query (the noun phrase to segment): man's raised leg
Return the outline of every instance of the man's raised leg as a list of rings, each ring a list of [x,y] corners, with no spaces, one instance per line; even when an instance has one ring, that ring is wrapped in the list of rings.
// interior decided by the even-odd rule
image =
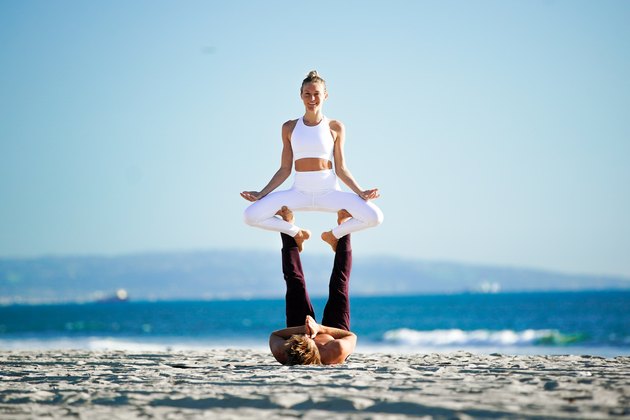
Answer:
[[[350,331],[350,315],[349,284],[352,265],[352,251],[351,247],[350,234],[338,239],[334,262],[329,285],[329,297],[324,310],[322,325]],[[344,210],[340,210],[339,215],[338,222],[341,223],[351,215]]]
[[[295,239],[288,235],[281,233],[282,243],[282,267],[287,289],[285,298],[287,327],[291,327],[304,325],[307,314],[315,318],[313,308],[307,290],[298,247]],[[293,219],[293,214],[284,206],[278,214],[284,219],[288,221]]]

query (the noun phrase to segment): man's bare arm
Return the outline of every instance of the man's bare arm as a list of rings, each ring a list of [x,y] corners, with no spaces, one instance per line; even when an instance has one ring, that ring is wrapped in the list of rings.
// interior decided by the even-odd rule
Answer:
[[[347,337],[352,336],[356,337],[356,335],[352,332],[341,329],[326,326],[322,325],[319,325],[318,335],[319,334],[327,334],[331,336],[335,339],[342,339]]]
[[[300,325],[302,326],[290,327],[283,329],[274,331],[270,334],[273,336],[275,335],[284,339],[288,339],[289,338],[293,335],[300,334],[305,334],[306,330],[305,325]]]
[[[274,357],[279,363],[284,364],[287,362],[287,357],[285,349],[285,345],[286,341],[285,339],[273,334],[270,335],[269,343],[270,349]]]
[[[356,348],[357,336],[353,333],[347,331],[341,330],[345,332],[347,335],[330,341],[324,345],[322,350],[320,351],[321,359],[323,364],[339,364],[344,362],[350,354],[352,354]]]
[[[320,351],[321,360],[323,364],[334,364],[343,363],[346,359],[355,349],[357,338],[355,334],[349,331],[318,324],[311,318],[307,316],[306,324],[307,328],[316,335],[319,334],[323,334],[331,336],[334,339],[324,344]]]
[[[269,343],[270,349],[272,353],[276,360],[282,364],[285,364],[287,360],[287,357],[285,349],[285,343],[292,335],[299,334],[306,334],[306,329],[304,325],[303,326],[291,327],[279,330],[272,332],[270,336]]]

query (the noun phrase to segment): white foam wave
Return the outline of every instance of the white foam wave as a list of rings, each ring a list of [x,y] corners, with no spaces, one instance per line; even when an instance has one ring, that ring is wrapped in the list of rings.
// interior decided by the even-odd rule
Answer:
[[[528,329],[523,331],[503,330],[498,331],[482,330],[465,331],[460,329],[453,329],[422,331],[404,328],[387,331],[383,336],[384,343],[406,346],[423,347],[479,346],[529,346],[534,345],[541,340],[551,337],[560,335],[559,331],[551,330],[538,330]]]
[[[266,348],[266,343],[262,341],[252,341],[214,340],[194,339],[175,337],[161,337],[157,339],[146,339],[99,337],[84,337],[78,338],[56,337],[54,338],[31,338],[9,339],[0,339],[0,349],[5,350],[92,350],[100,351],[113,350],[138,351],[178,351],[235,348],[244,348],[262,350]]]

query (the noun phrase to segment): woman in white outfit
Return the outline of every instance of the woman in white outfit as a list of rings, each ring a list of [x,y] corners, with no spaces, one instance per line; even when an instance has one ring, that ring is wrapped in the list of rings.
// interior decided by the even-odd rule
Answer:
[[[293,211],[320,211],[335,212],[344,209],[353,216],[329,231],[322,233],[321,237],[335,250],[338,239],[352,232],[379,225],[383,219],[382,211],[370,201],[379,197],[378,189],[362,190],[346,166],[344,156],[345,128],[340,121],[330,120],[323,115],[322,108],[327,96],[325,81],[315,71],[311,71],[303,81],[300,92],[305,108],[305,115],[298,119],[285,122],[282,127],[282,135],[283,147],[280,168],[265,187],[260,191],[243,191],[240,196],[253,203],[244,211],[244,220],[249,225],[286,234],[293,237],[301,250],[304,241],[310,237],[310,232],[282,219],[277,214],[284,206]],[[272,192],[291,175],[293,163],[295,167],[294,185],[288,190]],[[345,183],[353,192],[341,191],[338,179]]]

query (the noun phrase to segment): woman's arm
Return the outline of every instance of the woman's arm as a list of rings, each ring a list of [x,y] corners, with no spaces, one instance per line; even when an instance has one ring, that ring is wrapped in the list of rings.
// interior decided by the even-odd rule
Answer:
[[[330,122],[330,127],[334,137],[335,142],[334,147],[334,162],[336,175],[355,193],[365,200],[374,199],[379,197],[378,189],[363,190],[356,181],[347,167],[345,163],[344,149],[345,139],[345,127],[340,121],[332,120]]]
[[[265,187],[260,192],[256,191],[245,191],[241,192],[241,196],[248,201],[256,201],[262,198],[274,190],[284,182],[291,174],[293,162],[293,156],[290,139],[291,138],[291,134],[295,125],[295,121],[286,121],[282,127],[282,135],[283,147],[281,157],[281,163],[280,167]]]

